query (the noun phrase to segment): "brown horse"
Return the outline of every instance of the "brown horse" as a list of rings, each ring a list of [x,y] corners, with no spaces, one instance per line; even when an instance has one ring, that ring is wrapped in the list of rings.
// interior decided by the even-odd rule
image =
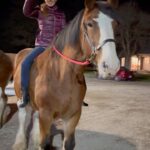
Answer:
[[[83,101],[86,91],[86,85],[84,75],[84,65],[88,64],[92,60],[94,55],[99,51],[101,59],[108,65],[107,68],[108,75],[114,75],[119,67],[119,61],[114,48],[108,49],[107,47],[114,45],[114,39],[110,39],[109,34],[111,35],[113,30],[112,25],[113,19],[103,12],[104,6],[99,4],[94,0],[85,0],[85,9],[78,14],[57,36],[54,41],[34,62],[31,69],[30,78],[29,92],[30,96],[30,105],[34,113],[32,135],[35,150],[43,150],[50,134],[50,130],[52,123],[59,119],[63,122],[63,129],[64,135],[63,139],[62,150],[73,150],[75,146],[75,138],[74,136],[76,127],[80,118],[82,105]],[[13,146],[13,150],[23,150],[27,149],[27,141],[25,133],[26,108],[19,108],[19,127],[15,143]],[[26,50],[19,53],[16,58],[16,66],[14,74],[14,80],[15,90],[18,100],[18,105],[22,97],[20,83],[20,75],[21,63],[28,51]],[[108,58],[107,55],[110,57],[113,57],[113,64],[110,65]],[[109,26],[107,30],[112,30],[109,32],[105,32],[105,25]],[[109,64],[111,69],[109,71]]]
[[[5,93],[5,88],[7,84],[12,76],[13,72],[13,67],[15,56],[15,54],[9,53],[4,53],[4,52],[0,50],[0,127],[2,127],[6,120],[6,116],[8,111],[9,111],[9,107],[7,105],[7,95]]]

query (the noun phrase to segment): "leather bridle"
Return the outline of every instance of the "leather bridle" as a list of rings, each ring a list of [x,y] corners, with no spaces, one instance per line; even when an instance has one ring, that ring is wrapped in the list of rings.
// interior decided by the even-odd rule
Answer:
[[[72,63],[80,65],[87,65],[91,63],[91,61],[92,63],[96,55],[96,51],[100,51],[103,47],[105,45],[109,42],[113,42],[115,43],[117,42],[113,39],[109,38],[104,40],[101,45],[97,48],[95,46],[92,42],[92,40],[90,39],[86,29],[87,29],[85,25],[84,24],[84,29],[83,31],[84,37],[89,45],[90,46],[90,50],[93,52],[90,54],[90,57],[84,61],[83,62],[72,59],[62,54],[55,46],[55,45],[52,46],[52,50],[53,50],[60,56],[64,59]]]

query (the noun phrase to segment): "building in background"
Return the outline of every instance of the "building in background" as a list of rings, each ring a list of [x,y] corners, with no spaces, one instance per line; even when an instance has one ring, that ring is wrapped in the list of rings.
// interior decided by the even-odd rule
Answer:
[[[131,58],[131,70],[134,71],[143,71],[150,72],[150,53],[145,54],[147,53],[140,53],[136,55],[133,55]],[[121,66],[125,66],[125,58],[123,58],[125,57],[121,58]]]

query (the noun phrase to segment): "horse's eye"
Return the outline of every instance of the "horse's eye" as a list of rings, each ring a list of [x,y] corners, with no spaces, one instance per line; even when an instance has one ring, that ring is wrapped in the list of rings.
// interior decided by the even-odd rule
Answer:
[[[93,27],[93,23],[92,22],[88,22],[87,25],[89,27]]]

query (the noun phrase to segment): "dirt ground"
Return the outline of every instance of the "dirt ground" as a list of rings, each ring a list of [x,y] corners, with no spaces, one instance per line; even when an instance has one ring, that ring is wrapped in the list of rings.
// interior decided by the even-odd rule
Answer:
[[[103,80],[99,80],[93,76],[86,75],[87,89],[85,100],[89,105],[89,107],[83,107],[82,115],[79,123],[77,127],[76,138],[76,146],[75,150],[150,150],[150,82],[141,82],[136,81],[128,82],[122,82]],[[0,150],[11,150],[11,147],[15,139],[15,135],[18,127],[17,112],[12,116],[10,116],[10,119],[2,129],[0,129]],[[60,145],[60,138],[58,134],[54,141],[54,145]],[[9,96],[9,103],[15,102],[15,97]],[[33,150],[31,145],[30,150]],[[15,105],[10,105],[14,107],[15,109]]]

